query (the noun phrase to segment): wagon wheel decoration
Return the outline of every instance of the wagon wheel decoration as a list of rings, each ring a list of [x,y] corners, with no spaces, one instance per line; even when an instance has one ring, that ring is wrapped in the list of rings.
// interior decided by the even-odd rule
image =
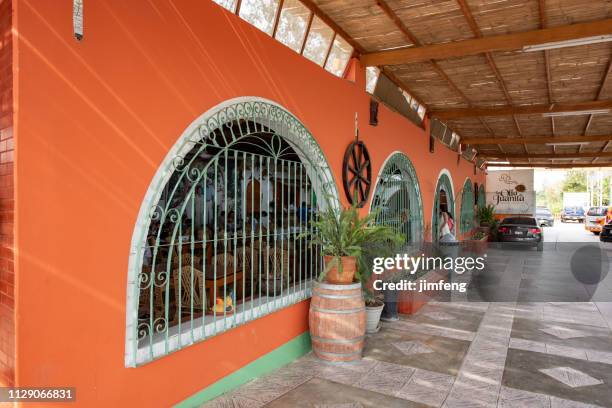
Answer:
[[[343,181],[345,193],[349,203],[354,204],[360,208],[364,206],[368,198],[371,185],[372,174],[370,157],[364,142],[356,140],[349,145],[344,155],[343,168]]]

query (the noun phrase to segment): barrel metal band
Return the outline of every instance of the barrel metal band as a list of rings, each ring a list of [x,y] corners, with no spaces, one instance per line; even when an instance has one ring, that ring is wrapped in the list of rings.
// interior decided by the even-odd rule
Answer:
[[[352,314],[356,313],[363,312],[365,311],[365,307],[354,309],[341,310],[325,309],[319,308],[312,306],[311,310],[313,311],[332,314]]]
[[[357,355],[362,355],[362,351],[360,350],[355,352],[347,353],[343,353],[325,352],[317,350],[316,353],[321,355],[328,356],[338,356],[349,357]]]
[[[315,287],[314,291],[318,288],[319,288],[327,290],[347,290],[358,289],[362,288],[360,283],[352,284],[346,284],[340,285],[332,284],[318,283]]]
[[[366,336],[361,336],[351,339],[329,339],[311,335],[311,340],[323,343],[338,344],[348,344],[357,343],[364,340]]]
[[[359,295],[330,295],[317,293],[318,297],[325,299],[344,299],[359,298],[360,300],[361,296]]]

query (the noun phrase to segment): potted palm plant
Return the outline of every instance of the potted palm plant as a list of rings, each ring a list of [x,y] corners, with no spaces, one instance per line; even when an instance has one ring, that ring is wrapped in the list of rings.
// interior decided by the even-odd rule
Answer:
[[[495,220],[495,205],[489,204],[478,208],[477,215],[478,220],[481,227],[490,227]]]
[[[313,348],[320,357],[328,359],[332,353],[337,357],[343,353],[334,349],[334,343],[342,339],[343,343],[355,342],[355,337],[343,339],[343,333],[348,330],[353,337],[358,335],[354,329],[363,323],[368,332],[377,332],[383,304],[369,289],[373,257],[390,253],[404,241],[393,229],[375,224],[376,214],[370,214],[362,217],[355,206],[339,209],[329,206],[326,210],[322,211],[313,222],[311,231],[304,234],[310,239],[310,243],[320,249],[325,261],[325,267],[318,278],[319,282],[313,291],[310,314],[311,332],[316,333]],[[332,291],[336,294],[340,294],[347,299],[344,305],[334,305],[343,309],[341,322],[337,322],[338,316],[322,316],[320,305],[321,297],[327,296],[327,291]],[[359,314],[355,297],[348,293],[353,286],[359,288],[363,293],[361,310],[365,309],[365,319],[353,318],[352,313]],[[334,313],[327,300],[325,313]],[[317,338],[334,339],[323,342],[317,342]],[[349,308],[355,312],[347,313],[344,309]],[[326,333],[335,329],[337,333]],[[351,285],[356,278],[358,283]],[[351,357],[347,357],[342,360],[347,361]],[[334,300],[339,297],[334,295]]]
[[[364,273],[369,277],[371,273],[371,255],[382,256],[380,250],[396,248],[403,240],[395,231],[388,227],[375,224],[376,213],[371,213],[363,217],[359,215],[358,209],[354,206],[342,209],[336,209],[330,206],[312,222],[313,230],[304,234],[308,236],[311,244],[319,247],[324,257],[325,266],[318,280],[334,284],[349,284],[353,282],[356,276],[362,283]]]

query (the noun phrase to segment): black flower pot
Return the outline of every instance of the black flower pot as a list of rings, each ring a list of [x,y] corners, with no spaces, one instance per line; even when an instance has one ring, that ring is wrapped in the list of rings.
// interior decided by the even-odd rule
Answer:
[[[380,320],[389,321],[395,321],[399,320],[398,311],[398,298],[399,294],[397,290],[384,290],[384,307],[382,315]]]

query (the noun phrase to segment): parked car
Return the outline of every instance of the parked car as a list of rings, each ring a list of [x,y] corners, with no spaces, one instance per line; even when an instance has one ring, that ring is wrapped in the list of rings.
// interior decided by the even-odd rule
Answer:
[[[605,242],[611,242],[612,240],[612,223],[608,223],[604,225],[603,224],[601,232],[599,236],[600,241]]]
[[[561,222],[574,221],[581,223],[585,222],[585,213],[583,208],[579,207],[565,207],[561,213]]]
[[[585,229],[597,235],[601,233],[603,227],[606,222],[606,216],[608,211],[608,207],[590,207],[587,213],[585,224]]]
[[[535,217],[509,217],[503,219],[498,228],[498,241],[503,242],[537,247],[538,252],[543,250],[543,231],[538,224],[538,222]]]
[[[536,217],[535,217],[537,221],[539,226],[543,227],[547,226],[549,227],[553,227],[554,225],[554,218],[552,214],[548,208],[544,207],[537,207],[536,210]]]

